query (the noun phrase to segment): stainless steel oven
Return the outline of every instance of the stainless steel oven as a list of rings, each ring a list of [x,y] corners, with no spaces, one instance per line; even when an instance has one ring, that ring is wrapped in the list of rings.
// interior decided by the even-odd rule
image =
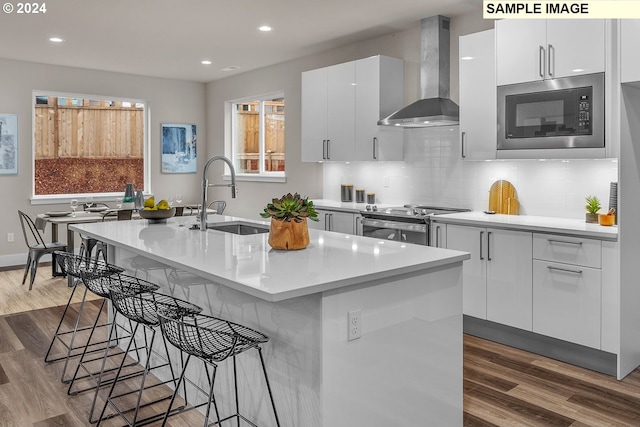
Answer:
[[[363,236],[371,237],[383,240],[390,240],[423,245],[428,245],[428,228],[426,222],[422,220],[414,223],[403,220],[399,221],[395,220],[371,218],[363,217],[361,220]]]
[[[405,205],[402,207],[391,208],[380,210],[375,209],[375,206],[367,206],[366,210],[361,212],[361,226],[358,231],[360,235],[385,240],[390,240],[422,245],[429,245],[430,239],[430,219],[433,215],[457,212],[468,211],[468,209],[448,208],[434,207],[415,205]]]
[[[501,86],[497,87],[498,103],[498,125],[497,146],[498,150],[576,148],[603,148],[605,144],[604,126],[605,122],[604,73],[586,75]]]

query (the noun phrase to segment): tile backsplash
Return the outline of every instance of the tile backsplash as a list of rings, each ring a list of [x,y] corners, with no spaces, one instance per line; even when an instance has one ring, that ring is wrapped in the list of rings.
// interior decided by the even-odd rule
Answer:
[[[415,203],[436,206],[459,207],[481,210],[488,209],[489,189],[494,182],[501,179],[510,181],[516,189],[520,205],[520,214],[580,219],[585,217],[585,196],[597,195],[605,211],[608,207],[610,182],[618,181],[618,164],[616,159],[470,161],[461,159],[458,126],[404,130],[404,162],[348,162],[324,163],[323,168],[323,199],[340,200],[340,184],[353,184],[354,188],[376,193],[376,203]]]

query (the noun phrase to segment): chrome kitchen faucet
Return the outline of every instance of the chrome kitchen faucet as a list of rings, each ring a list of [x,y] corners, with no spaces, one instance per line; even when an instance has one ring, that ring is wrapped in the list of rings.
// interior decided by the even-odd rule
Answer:
[[[206,231],[207,207],[207,193],[208,187],[231,187],[231,194],[232,198],[236,198],[237,194],[237,189],[234,165],[227,157],[221,156],[212,156],[207,162],[203,170],[202,191],[202,200],[201,209],[199,213],[200,229],[202,231]],[[207,174],[209,166],[216,160],[222,160],[229,166],[231,173],[231,184],[208,184]]]

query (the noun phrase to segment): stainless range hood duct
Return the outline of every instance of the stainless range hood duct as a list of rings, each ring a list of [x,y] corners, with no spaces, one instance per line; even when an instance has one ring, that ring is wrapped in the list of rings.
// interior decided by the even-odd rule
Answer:
[[[378,121],[378,125],[409,127],[421,127],[457,125],[459,121],[459,106],[449,99],[450,89],[450,18],[438,15],[421,20],[421,75],[420,79],[422,99],[411,104],[395,112],[386,118]]]

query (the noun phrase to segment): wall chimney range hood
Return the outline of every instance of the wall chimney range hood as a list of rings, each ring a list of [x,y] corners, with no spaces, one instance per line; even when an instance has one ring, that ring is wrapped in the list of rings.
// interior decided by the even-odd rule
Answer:
[[[421,19],[421,75],[420,79],[422,99],[411,104],[395,112],[384,119],[378,121],[378,125],[409,127],[423,127],[457,125],[459,121],[459,106],[449,99],[450,85],[450,19],[443,16],[438,15]]]

